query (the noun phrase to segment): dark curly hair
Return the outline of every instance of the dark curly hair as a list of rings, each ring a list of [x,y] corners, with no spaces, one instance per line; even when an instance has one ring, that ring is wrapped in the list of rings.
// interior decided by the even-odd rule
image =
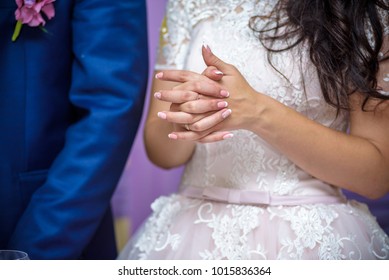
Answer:
[[[377,80],[376,76],[379,69],[379,62],[388,59],[388,50],[382,55],[384,24],[389,25],[389,7],[388,0],[279,0],[271,14],[266,16],[260,15],[252,17],[250,21],[250,28],[255,31],[263,45],[268,50],[270,63],[272,53],[285,51],[295,47],[303,42],[308,42],[310,58],[316,67],[322,91],[326,102],[336,107],[338,112],[343,109],[349,110],[348,97],[357,91],[365,95],[362,107],[363,111],[367,102],[370,98],[382,100],[388,100],[389,96],[383,95],[377,87]],[[272,19],[264,28],[259,29],[256,24],[256,20],[265,18]],[[283,48],[275,48],[275,42],[280,40],[290,42]],[[383,9],[385,16],[380,15],[378,9]],[[367,33],[371,33],[370,41]]]

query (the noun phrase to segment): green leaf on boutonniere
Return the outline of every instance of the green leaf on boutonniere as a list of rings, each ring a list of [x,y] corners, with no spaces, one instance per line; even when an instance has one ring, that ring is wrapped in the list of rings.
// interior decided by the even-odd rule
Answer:
[[[40,26],[40,29],[45,33],[49,34],[48,30],[42,26]]]
[[[16,24],[12,38],[12,41],[15,42],[19,35],[22,27],[22,22],[18,20],[16,23]]]

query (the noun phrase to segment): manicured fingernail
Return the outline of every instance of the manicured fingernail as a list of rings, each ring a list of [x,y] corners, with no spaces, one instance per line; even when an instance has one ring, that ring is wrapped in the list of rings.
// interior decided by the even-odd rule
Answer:
[[[159,79],[163,77],[163,74],[164,73],[160,72],[156,74],[155,77],[157,79]]]
[[[176,134],[169,134],[168,137],[173,140],[177,140],[178,138]]]
[[[161,93],[160,92],[156,92],[154,95],[155,98],[160,99],[161,99]]]
[[[230,95],[228,91],[224,90],[221,90],[220,93],[221,96],[225,97],[229,97],[229,95]]]
[[[228,117],[230,114],[231,116],[232,111],[233,110],[230,109],[226,110],[226,111],[222,113],[222,118],[224,119]]]
[[[231,133],[227,133],[229,134],[226,134],[223,136],[223,140],[230,139],[228,138],[232,138],[235,136]]]
[[[224,73],[218,70],[214,70],[214,72],[213,70],[214,74],[223,76],[224,74]]]
[[[203,47],[207,50],[207,52],[211,53],[211,50],[209,46],[205,43],[203,43]]]
[[[217,103],[217,107],[220,108],[224,108],[228,106],[228,103],[225,101],[221,101]]]
[[[165,120],[167,117],[167,115],[166,114],[162,112],[158,112],[157,115],[158,117]]]

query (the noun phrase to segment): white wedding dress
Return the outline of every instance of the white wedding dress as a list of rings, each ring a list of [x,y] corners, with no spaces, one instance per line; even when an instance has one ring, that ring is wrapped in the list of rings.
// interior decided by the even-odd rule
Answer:
[[[234,131],[234,138],[215,143],[197,144],[195,153],[186,167],[178,193],[158,198],[151,206],[153,212],[120,254],[119,259],[389,259],[389,240],[365,205],[345,199],[340,190],[309,175],[257,135],[245,130]],[[276,0],[243,1],[237,0],[173,0],[168,2],[166,21],[163,26],[157,69],[188,69],[201,73],[205,67],[201,55],[201,45],[207,43],[214,53],[225,61],[236,66],[248,81],[257,91],[268,95],[315,121],[339,131],[346,131],[349,122],[348,114],[343,113],[336,118],[336,110],[324,102],[315,69],[309,59],[306,47],[302,46],[274,55],[272,62],[282,75],[269,64],[266,51],[247,24],[251,16],[270,12]],[[389,74],[383,74],[378,83],[385,89],[389,90]],[[385,32],[389,34],[387,26]]]

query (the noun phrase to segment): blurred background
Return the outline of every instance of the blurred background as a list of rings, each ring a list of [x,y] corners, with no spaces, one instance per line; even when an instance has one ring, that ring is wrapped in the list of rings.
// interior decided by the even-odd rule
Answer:
[[[167,0],[147,0],[148,17],[149,57],[149,78],[147,95],[142,120],[124,172],[112,200],[112,204],[115,220],[118,248],[122,248],[125,243],[131,235],[151,212],[150,205],[154,199],[161,195],[165,195],[177,190],[182,169],[164,170],[158,168],[148,161],[142,139],[144,120],[146,115],[150,93],[150,89],[159,39],[159,31],[165,11],[165,8]]]

